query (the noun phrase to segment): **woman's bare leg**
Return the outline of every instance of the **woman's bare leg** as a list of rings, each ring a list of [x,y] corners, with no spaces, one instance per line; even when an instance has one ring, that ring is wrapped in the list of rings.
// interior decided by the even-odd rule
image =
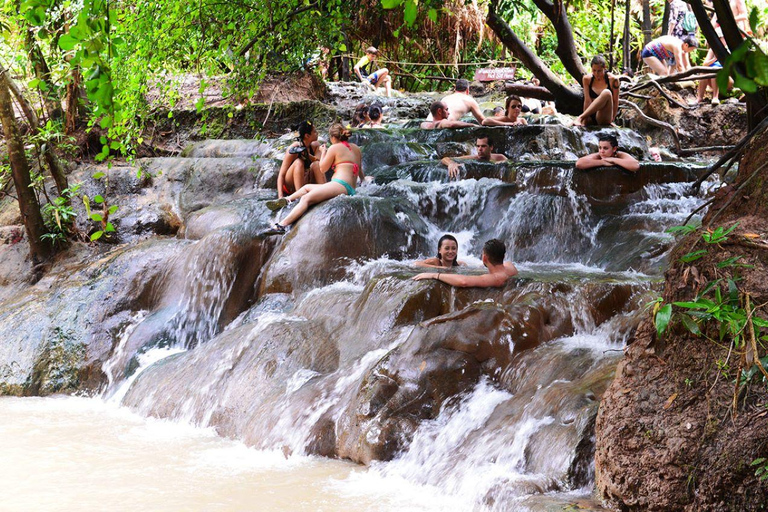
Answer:
[[[286,182],[290,185],[292,185],[294,190],[299,190],[306,183],[305,176],[305,169],[304,164],[301,160],[297,158],[289,168],[286,174]]]
[[[712,91],[712,96],[713,100],[718,100],[719,102],[719,88],[717,84],[716,79],[709,79],[708,81],[711,89]]]
[[[656,57],[646,57],[642,59],[646,65],[657,75],[662,76],[667,76],[669,73],[669,68]]]
[[[596,112],[597,125],[608,126],[613,122],[613,95],[607,88],[599,94],[598,100],[603,100],[605,97],[604,106]]]
[[[311,184],[306,184],[297,190],[291,195],[286,197],[287,201],[292,201],[301,197],[307,194],[312,190],[321,185]]]
[[[320,169],[319,162],[313,162],[310,166],[310,171],[311,171],[310,175],[314,178],[314,184],[323,184],[327,182],[325,174]]]
[[[612,123],[613,103],[613,99],[611,91],[605,88],[590,104],[577,119],[574,124],[578,126],[582,126],[587,124],[587,120],[594,114],[597,120],[598,124],[605,125]]]
[[[309,206],[322,202],[337,196],[345,194],[346,190],[344,186],[335,182],[329,182],[322,185],[306,185],[292,196],[296,195],[303,191],[305,191],[301,196],[299,203],[290,213],[286,218],[282,220],[279,224],[283,226],[287,226],[293,223],[301,217],[307,210]]]

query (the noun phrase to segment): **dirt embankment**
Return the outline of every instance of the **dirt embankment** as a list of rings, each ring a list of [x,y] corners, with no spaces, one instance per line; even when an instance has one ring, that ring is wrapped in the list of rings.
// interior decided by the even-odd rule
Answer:
[[[675,315],[666,333],[660,338],[650,316],[639,328],[603,399],[597,421],[596,481],[599,492],[608,503],[620,510],[699,511],[730,511],[763,510],[768,506],[768,479],[760,482],[751,463],[759,457],[768,457],[768,387],[759,374],[737,388],[736,383],[743,371],[750,371],[744,344],[731,347],[728,335],[720,342],[718,323],[710,321],[701,328],[712,340],[693,335]],[[768,193],[768,167],[764,156],[768,146],[768,129],[753,140],[741,162],[738,182],[719,193],[702,224],[711,229],[738,224],[727,240],[717,245],[703,242],[700,231],[683,238],[674,251],[663,295],[664,302],[691,301],[711,282],[718,280],[724,297],[728,297],[727,279],[735,279],[740,305],[761,318],[768,318]],[[690,263],[680,263],[681,256],[706,248],[706,255]],[[739,255],[742,266],[723,266],[722,262]],[[759,358],[767,354],[759,339],[756,343]],[[713,290],[705,295],[717,301]],[[748,328],[742,334],[749,340]]]

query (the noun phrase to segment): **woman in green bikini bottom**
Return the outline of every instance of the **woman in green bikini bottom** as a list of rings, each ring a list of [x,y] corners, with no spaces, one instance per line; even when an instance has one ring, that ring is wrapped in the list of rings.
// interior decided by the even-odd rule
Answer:
[[[351,132],[338,123],[331,126],[329,134],[332,145],[327,150],[324,145],[320,147],[320,170],[324,173],[330,169],[334,170],[333,178],[325,184],[311,184],[305,185],[289,196],[272,201],[267,201],[266,206],[273,211],[286,207],[291,201],[299,199],[298,205],[281,221],[269,231],[274,234],[282,234],[286,232],[286,227],[292,224],[306,212],[309,206],[322,202],[343,194],[355,195],[355,188],[358,178],[362,181],[365,177],[361,167],[361,152],[358,146],[347,142]]]

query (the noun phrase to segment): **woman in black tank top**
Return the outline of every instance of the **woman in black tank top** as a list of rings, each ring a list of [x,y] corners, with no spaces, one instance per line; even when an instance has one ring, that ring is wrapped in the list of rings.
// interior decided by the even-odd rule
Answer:
[[[595,56],[591,62],[592,73],[583,76],[584,102],[584,110],[574,123],[578,126],[593,125],[612,125],[618,111],[618,104],[619,82],[616,77],[607,72],[605,59],[601,56]]]

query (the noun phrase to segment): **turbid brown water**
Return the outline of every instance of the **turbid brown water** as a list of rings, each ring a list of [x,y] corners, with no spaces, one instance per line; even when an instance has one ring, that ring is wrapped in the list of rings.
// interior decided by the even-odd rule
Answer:
[[[354,464],[318,457],[285,457],[281,452],[252,450],[241,443],[220,438],[210,429],[200,429],[168,421],[147,419],[98,399],[66,397],[50,398],[0,398],[0,511],[174,511],[317,511],[426,510],[439,508],[440,498],[393,485],[383,486],[355,475],[364,469]]]

